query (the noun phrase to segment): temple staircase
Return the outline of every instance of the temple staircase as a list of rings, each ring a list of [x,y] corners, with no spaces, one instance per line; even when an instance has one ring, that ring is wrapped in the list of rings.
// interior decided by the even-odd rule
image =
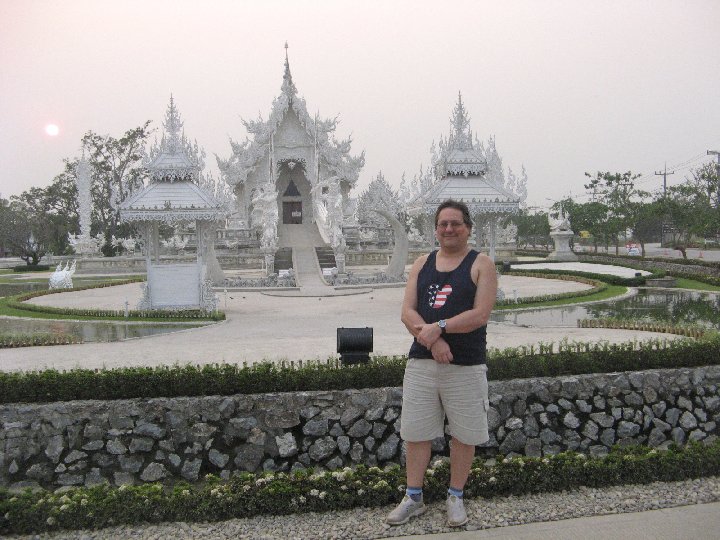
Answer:
[[[292,253],[292,260],[297,282],[303,293],[312,294],[314,290],[324,290],[328,287],[321,277],[321,269],[316,252],[316,248],[324,248],[332,250],[325,245],[315,224],[283,224],[278,227],[279,247],[278,253],[284,249],[290,249]],[[276,256],[276,269],[279,269]]]

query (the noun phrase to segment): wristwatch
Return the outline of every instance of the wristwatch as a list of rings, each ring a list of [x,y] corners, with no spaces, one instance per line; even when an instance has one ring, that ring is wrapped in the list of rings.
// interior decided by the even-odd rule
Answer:
[[[446,320],[442,319],[437,322],[437,325],[440,327],[441,331],[441,335],[445,335],[446,333]]]

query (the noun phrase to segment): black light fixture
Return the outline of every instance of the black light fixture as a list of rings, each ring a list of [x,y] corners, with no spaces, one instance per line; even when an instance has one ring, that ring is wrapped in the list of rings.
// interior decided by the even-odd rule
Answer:
[[[369,363],[369,353],[373,351],[373,328],[369,327],[363,328],[337,328],[337,351],[341,356],[341,362],[345,365],[363,363]]]

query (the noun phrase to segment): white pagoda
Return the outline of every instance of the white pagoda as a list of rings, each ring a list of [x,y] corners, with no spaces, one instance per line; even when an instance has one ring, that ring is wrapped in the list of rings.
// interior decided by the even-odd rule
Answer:
[[[145,166],[149,174],[149,184],[133,194],[120,205],[120,221],[136,223],[144,242],[147,268],[147,281],[139,309],[184,309],[195,308],[210,311],[215,310],[217,301],[212,289],[213,281],[217,282],[222,279],[222,272],[215,256],[214,245],[218,223],[227,217],[228,209],[210,193],[198,184],[200,170],[198,164],[190,157],[182,130],[183,124],[171,96],[164,124],[164,132],[161,142],[146,159]],[[160,261],[159,228],[161,223],[173,226],[194,223],[197,236],[197,257],[195,262]]]
[[[479,247],[483,244],[483,235],[486,235],[489,255],[494,261],[497,255],[499,223],[503,218],[519,212],[522,196],[517,194],[487,177],[488,165],[481,148],[474,146],[467,114],[460,93],[451,119],[452,131],[436,165],[439,178],[416,197],[409,205],[409,214],[425,216],[426,235],[432,238],[434,226],[434,215],[439,205],[448,199],[464,202],[468,207],[474,223],[475,245]],[[503,239],[503,244],[510,243],[508,239]]]
[[[217,158],[222,177],[234,190],[236,197],[235,219],[253,229],[260,240],[260,245],[266,261],[268,274],[273,272],[275,254],[279,247],[317,247],[323,245],[332,247],[338,268],[342,271],[346,246],[342,227],[352,221],[355,209],[348,194],[358,179],[359,172],[364,164],[364,152],[357,156],[351,156],[351,138],[339,141],[334,136],[337,120],[309,116],[304,98],[300,98],[292,78],[286,49],[283,81],[280,95],[274,99],[268,120],[242,121],[251,137],[240,143],[231,140],[232,154],[227,160]]]

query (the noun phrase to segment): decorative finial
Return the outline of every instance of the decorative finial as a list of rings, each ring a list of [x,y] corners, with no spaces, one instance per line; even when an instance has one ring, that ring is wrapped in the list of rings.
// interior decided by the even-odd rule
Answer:
[[[292,80],[292,76],[290,71],[288,55],[288,44],[286,40],[285,45],[286,54],[285,63],[285,69],[283,79],[283,83],[281,88],[282,92],[290,96],[290,98],[297,93],[297,91]]]

